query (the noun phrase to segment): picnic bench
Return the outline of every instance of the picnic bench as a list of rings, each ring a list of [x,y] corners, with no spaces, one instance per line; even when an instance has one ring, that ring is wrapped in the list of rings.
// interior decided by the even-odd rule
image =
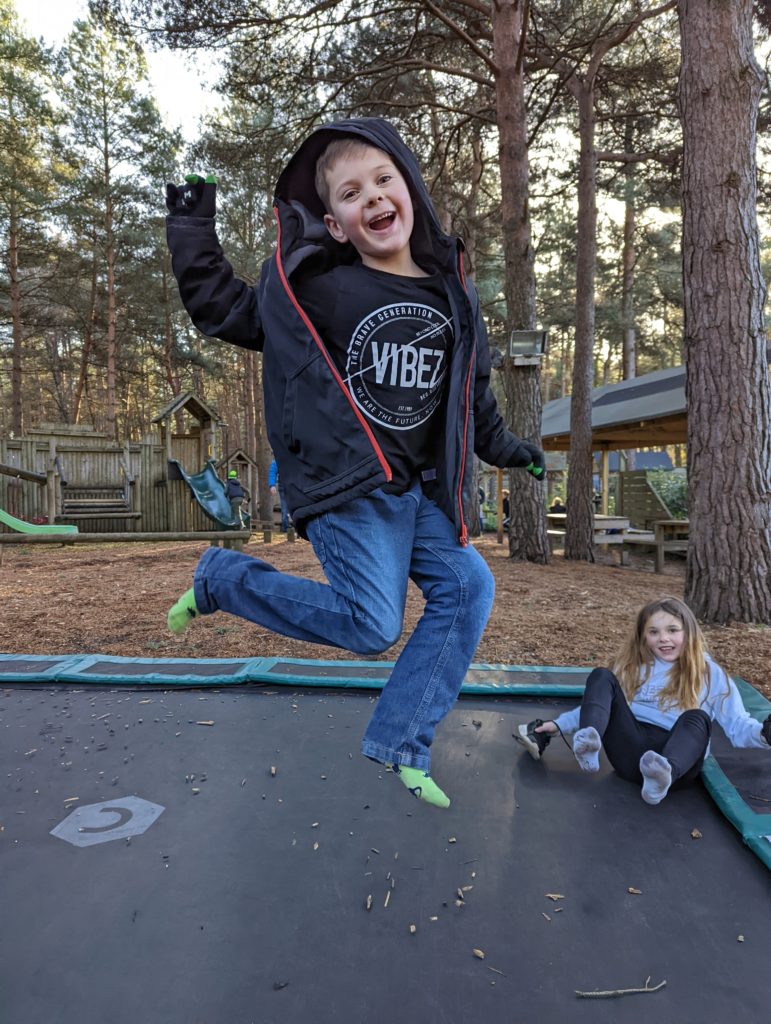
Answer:
[[[689,520],[665,519],[653,521],[653,530],[628,530],[624,538],[622,553],[622,564],[628,564],[628,551],[631,546],[638,545],[654,548],[654,572],[659,573],[663,572],[666,553],[688,553]]]
[[[622,544],[626,532],[631,525],[626,517],[595,514],[593,518],[594,534],[594,543],[603,545],[614,544]],[[551,551],[560,539],[564,541],[566,527],[567,513],[547,513],[547,536]]]
[[[620,560],[622,565],[629,565],[629,550],[634,546],[646,546],[654,549],[654,572],[663,573],[666,553],[686,553],[688,548],[689,520],[663,519],[654,521],[652,530],[638,530],[631,528],[629,520],[624,517],[594,514],[594,535],[595,545],[620,545]],[[547,535],[551,551],[560,540],[564,540],[567,515],[563,513],[547,513]]]

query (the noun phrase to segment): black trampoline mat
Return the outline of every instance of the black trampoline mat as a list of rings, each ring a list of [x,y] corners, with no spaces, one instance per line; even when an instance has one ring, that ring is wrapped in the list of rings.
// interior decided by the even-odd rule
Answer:
[[[359,1024],[525,1024],[626,1024],[653,1020],[661,1024],[758,1024],[768,1019],[767,974],[771,894],[768,872],[720,815],[700,784],[674,793],[657,809],[642,803],[638,789],[606,771],[585,777],[559,740],[537,764],[510,737],[517,722],[555,715],[566,704],[518,699],[463,699],[441,726],[434,749],[433,774],[454,800],[448,812],[414,802],[395,777],[357,752],[376,694],[230,687],[223,692],[78,690],[25,685],[0,692],[0,809],[3,891],[0,937],[0,987],[3,1024]],[[164,809],[142,835],[80,848],[48,834],[67,817],[72,796],[79,806],[138,798]],[[641,987],[647,978],[668,983],[659,993],[608,1000],[578,1000],[573,991]]]
[[[184,661],[150,659],[146,661],[133,661],[126,658],[117,661],[99,660],[87,666],[77,668],[78,675],[91,676],[98,676],[107,680],[112,676],[119,677],[130,677],[167,676],[173,678],[220,677],[225,673],[234,674],[246,665],[249,661],[237,662],[228,662],[225,668],[221,663],[193,659]]]
[[[61,664],[63,660],[61,657],[26,659],[22,657],[15,657],[11,659],[0,659],[0,677],[4,674],[11,675],[18,677],[28,674],[38,675],[42,672]]]
[[[767,749],[736,749],[732,747],[720,728],[716,726],[711,743],[711,750],[728,779],[745,802],[755,813],[771,815],[771,771],[769,771],[769,757]],[[771,834],[771,819],[768,826]]]
[[[299,664],[294,661],[278,661],[267,670],[266,675],[278,677],[302,675],[306,679],[316,678],[321,679],[329,678],[387,680],[394,666],[373,661],[371,664],[358,663],[354,665],[348,665],[333,661],[325,662],[304,662]]]

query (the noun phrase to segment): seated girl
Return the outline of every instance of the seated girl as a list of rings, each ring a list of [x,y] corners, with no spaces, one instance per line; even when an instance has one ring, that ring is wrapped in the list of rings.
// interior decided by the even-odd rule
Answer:
[[[611,668],[593,669],[587,680],[581,705],[549,721],[538,720],[519,726],[517,739],[539,760],[555,733],[574,733],[572,750],[582,771],[598,772],[601,745],[616,772],[624,779],[642,785],[642,797],[648,804],[660,804],[674,783],[685,784],[697,778],[708,749],[713,720],[719,722],[733,746],[771,749],[771,714],[762,724],[747,713],[735,684],[705,651],[703,633],[689,608],[679,599],[668,597],[648,604],[640,610],[634,630]]]

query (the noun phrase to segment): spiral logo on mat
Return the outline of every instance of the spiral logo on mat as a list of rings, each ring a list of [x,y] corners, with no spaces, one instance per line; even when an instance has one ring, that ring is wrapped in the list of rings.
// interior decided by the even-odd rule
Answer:
[[[95,804],[85,805],[76,809],[49,833],[54,836],[78,847],[92,846],[119,839],[127,839],[145,832],[157,819],[164,810],[163,806],[135,796],[125,796]]]
[[[452,323],[440,312],[428,305],[392,303],[373,311],[356,326],[349,345],[346,369],[346,382],[357,405],[370,419],[393,430],[409,430],[425,422],[435,410],[440,400],[447,362],[446,355],[452,336]]]

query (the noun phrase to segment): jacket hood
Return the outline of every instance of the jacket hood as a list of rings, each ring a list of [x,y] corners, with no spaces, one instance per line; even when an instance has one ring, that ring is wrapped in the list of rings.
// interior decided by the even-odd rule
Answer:
[[[405,178],[413,200],[415,220],[411,241],[413,253],[446,258],[446,250],[454,247],[454,243],[442,230],[415,156],[392,125],[384,119],[373,117],[365,117],[341,120],[324,125],[307,137],[290,160],[277,181],[275,192],[276,198],[297,207],[298,202],[313,221],[322,222],[326,211],[315,187],[315,174],[316,162],[329,143],[343,136],[355,137],[385,152],[394,159]]]

